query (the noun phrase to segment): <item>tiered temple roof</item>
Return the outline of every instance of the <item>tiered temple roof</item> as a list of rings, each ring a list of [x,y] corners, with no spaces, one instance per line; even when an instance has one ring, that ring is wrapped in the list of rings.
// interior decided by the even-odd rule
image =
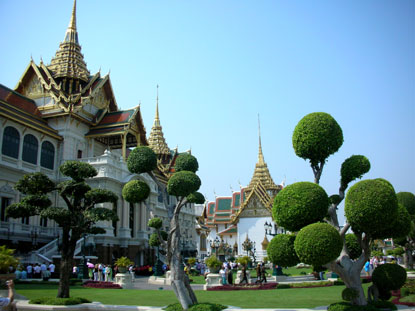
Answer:
[[[261,141],[261,136],[259,131],[259,142],[258,161],[256,164],[253,176],[248,186],[244,188],[239,192],[233,192],[232,197],[217,197],[215,202],[208,202],[205,207],[204,213],[206,226],[213,227],[219,224],[226,224],[230,226],[219,233],[220,235],[229,234],[233,234],[237,229],[236,225],[240,217],[258,217],[271,216],[272,203],[275,196],[283,187],[282,185],[276,185],[271,176],[263,155]]]
[[[154,122],[148,139],[149,147],[151,147],[156,154],[160,156],[170,156],[171,152],[165,140],[162,129],[159,116],[159,110],[158,85],[157,87],[157,91],[156,110]]]
[[[72,12],[69,25],[66,31],[65,37],[50,65],[45,65],[42,60],[38,66],[32,59],[15,90],[24,96],[33,100],[43,120],[56,117],[69,116],[82,122],[89,126],[89,132],[84,135],[88,138],[93,138],[111,148],[116,149],[121,149],[125,160],[128,152],[127,148],[139,145],[148,145],[146,134],[139,106],[135,108],[126,110],[119,110],[114,95],[109,75],[101,76],[100,72],[91,76],[83,59],[79,42],[76,24],[76,0],[74,1]]]
[[[53,78],[67,78],[78,79],[87,82],[90,74],[88,70],[81,51],[81,46],[79,45],[78,36],[76,25],[76,0],[74,0],[73,8],[70,22],[65,35],[64,41],[60,44],[59,49],[56,53],[55,57],[51,60],[51,63],[48,67],[53,74]]]

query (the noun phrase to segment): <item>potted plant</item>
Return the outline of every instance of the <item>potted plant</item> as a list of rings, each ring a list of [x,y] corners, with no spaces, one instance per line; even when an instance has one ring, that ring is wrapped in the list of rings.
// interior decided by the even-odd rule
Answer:
[[[128,267],[134,263],[128,258],[124,256],[119,258],[115,261],[115,265],[118,267],[118,271],[121,273],[125,273],[126,272]]]
[[[14,273],[10,273],[10,267],[12,267],[16,269],[19,263],[17,259],[13,256],[14,250],[12,249],[8,249],[5,245],[1,245],[3,246],[0,246],[0,280],[3,281],[16,278]]]
[[[222,264],[222,262],[214,255],[212,255],[206,259],[205,262],[208,267],[209,268],[211,273],[218,273]]]

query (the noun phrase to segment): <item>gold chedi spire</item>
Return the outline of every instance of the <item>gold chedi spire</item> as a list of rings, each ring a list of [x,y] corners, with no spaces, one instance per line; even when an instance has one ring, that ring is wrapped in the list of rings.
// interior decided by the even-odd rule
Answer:
[[[266,163],[265,162],[262,150],[261,138],[260,129],[259,114],[258,116],[258,124],[259,140],[258,163],[257,161],[253,176],[246,190],[249,191],[253,189],[256,184],[261,183],[263,187],[267,190],[275,190],[279,189],[277,185],[274,182],[271,176]]]
[[[78,36],[76,25],[76,0],[74,1],[71,18],[65,36],[64,41],[59,45],[59,49],[56,53],[54,58],[52,58],[51,63],[48,67],[52,72],[54,78],[59,78],[78,79],[87,82],[90,74],[88,70],[81,51],[81,46],[79,45]]]
[[[148,139],[149,147],[153,149],[154,152],[158,155],[170,155],[170,150],[165,140],[160,122],[158,105],[159,103],[158,90],[159,86],[157,84],[157,86],[156,112],[154,122]]]

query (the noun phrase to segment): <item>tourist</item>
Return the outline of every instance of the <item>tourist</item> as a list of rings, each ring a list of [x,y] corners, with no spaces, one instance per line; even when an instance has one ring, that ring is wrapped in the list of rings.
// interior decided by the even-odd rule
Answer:
[[[27,273],[25,269],[21,269],[21,279],[27,279]]]
[[[46,270],[47,269],[46,264],[47,263],[43,262],[40,267],[41,269],[41,276],[43,279],[43,275]]]
[[[128,269],[129,273],[130,272],[132,281],[133,283],[135,278],[134,271],[134,266],[132,265],[130,265]]]
[[[264,263],[262,263],[261,268],[261,284],[262,282],[267,283],[266,274],[266,268]]]
[[[95,264],[94,271],[93,273],[94,281],[98,281],[98,264]]]
[[[16,279],[20,279],[21,277],[21,268],[22,267],[18,266],[15,271],[14,274],[15,272],[15,277]]]
[[[256,282],[254,283],[262,283],[261,276],[261,268],[260,263],[258,263],[256,268],[257,278]]]
[[[375,270],[379,264],[379,261],[377,257],[375,256],[373,259],[373,266]]]
[[[112,271],[112,270],[110,266],[111,265],[106,265],[105,270],[105,281],[107,282],[111,281]]]
[[[42,272],[42,277],[44,281],[48,281],[51,275],[51,271],[50,273],[49,268],[46,269],[46,270]]]
[[[48,269],[49,267],[49,272],[51,273],[51,277],[53,278],[55,277],[54,273],[55,275],[55,264],[54,266],[53,262],[50,263]]]
[[[0,304],[1,310],[10,311],[16,311],[16,305],[14,301],[14,284],[13,280],[8,280],[6,283],[6,284],[8,288],[8,297],[6,298],[0,297]]]
[[[227,280],[229,285],[232,285],[233,283],[233,272],[231,266],[230,262],[229,264],[228,262],[227,269],[228,273],[227,276]]]
[[[365,273],[366,271],[366,276],[370,276],[370,263],[371,262],[367,261],[364,267]]]
[[[27,272],[27,277],[31,279],[32,277],[33,279],[33,266],[29,263],[26,268]]]
[[[34,278],[41,278],[41,268],[39,264],[37,263],[36,263],[33,269],[34,271]]]
[[[98,281],[103,281],[104,277],[103,279],[103,266],[100,262],[98,265]]]
[[[76,265],[74,265],[72,271],[72,276],[73,278],[77,278],[78,273],[78,269]]]
[[[220,275],[222,279],[222,285],[226,285],[227,284],[226,279],[226,273],[224,268],[222,266],[219,272]]]
[[[246,267],[245,265],[242,265],[242,279],[239,284],[241,284],[245,281],[246,284],[248,284],[247,276]]]

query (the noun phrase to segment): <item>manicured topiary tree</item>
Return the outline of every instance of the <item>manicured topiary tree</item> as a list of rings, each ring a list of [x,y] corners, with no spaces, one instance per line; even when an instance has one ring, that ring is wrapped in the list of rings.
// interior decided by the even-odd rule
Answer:
[[[323,112],[316,112],[307,115],[299,122],[295,128],[292,139],[293,145],[296,155],[306,160],[309,160],[315,177],[315,183],[318,183],[321,176],[326,159],[332,154],[338,151],[343,142],[343,135],[341,127],[331,115]]]
[[[394,239],[394,243],[400,245],[404,248],[404,262],[405,268],[409,269],[413,269],[414,265],[414,262],[412,254],[415,249],[415,222],[414,224],[415,216],[415,194],[408,192],[398,192],[397,196],[399,204],[403,206],[407,211],[410,215],[411,221],[410,226],[410,230],[409,234],[400,236],[402,237]]]
[[[189,154],[181,154],[176,160],[174,168],[175,172],[169,179],[167,185],[167,190],[168,194],[176,197],[176,205],[167,204],[166,198],[164,198],[170,222],[170,229],[167,236],[167,240],[163,238],[162,222],[159,218],[154,218],[149,221],[149,227],[153,227],[154,231],[150,238],[149,242],[151,246],[160,247],[164,247],[167,251],[167,258],[171,271],[172,287],[182,306],[186,310],[192,305],[198,302],[190,284],[188,277],[180,267],[182,262],[180,247],[180,230],[179,215],[183,206],[188,203],[204,203],[204,199],[203,195],[197,192],[201,184],[199,177],[195,173],[198,168],[198,163],[196,158]],[[157,160],[153,151],[147,147],[138,147],[133,150],[128,159],[128,167],[131,172],[139,174],[146,173],[152,175],[151,171],[155,169],[157,164]],[[130,199],[135,203],[139,200],[145,200],[147,191],[143,185],[130,185],[131,182],[125,185],[124,191],[130,196],[123,196],[126,200]],[[139,195],[132,194],[130,188],[138,191]],[[158,186],[163,187],[163,185]]]
[[[274,237],[270,242],[267,248],[267,252],[269,260],[275,265],[277,264],[284,267],[294,266],[300,262],[298,257],[295,251],[294,246],[295,235],[281,234]]]
[[[295,250],[301,262],[302,262],[316,266],[320,266],[326,264],[326,263],[336,259],[340,253],[343,247],[343,242],[337,230],[329,224],[325,223],[314,223],[302,228],[299,232],[295,240],[294,245]]]
[[[322,220],[327,214],[329,203],[328,197],[323,188],[316,184],[309,182],[298,182],[283,188],[275,198],[273,214],[274,219],[278,219],[278,224],[288,230],[294,232],[309,224]],[[301,192],[301,196],[295,195]]]
[[[62,236],[60,272],[60,278],[57,298],[69,298],[69,283],[72,273],[72,268],[73,258],[77,241],[85,234],[92,234],[105,233],[104,229],[95,226],[97,222],[108,220],[117,220],[118,218],[115,212],[111,209],[95,206],[98,204],[109,202],[114,204],[119,198],[111,191],[104,189],[92,189],[86,182],[87,179],[96,176],[97,172],[94,167],[87,163],[75,161],[66,161],[60,168],[60,172],[65,176],[71,178],[56,185],[44,173],[36,173],[25,175],[22,179],[17,182],[15,188],[26,196],[18,203],[12,204],[7,208],[6,212],[9,217],[17,218],[37,215],[54,220],[62,230]],[[54,207],[48,196],[48,192],[57,191],[66,204],[66,207]]]
[[[367,303],[360,280],[360,273],[365,263],[369,259],[371,242],[376,238],[389,238],[404,233],[409,216],[399,209],[396,195],[393,186],[385,180],[379,179],[357,182],[348,192],[345,204],[347,222],[343,228],[339,225],[337,213],[338,206],[345,198],[345,192],[351,182],[361,178],[370,168],[370,161],[362,155],[353,155],[343,162],[340,171],[340,181],[339,192],[323,199],[323,195],[317,199],[316,193],[322,193],[316,189],[304,191],[303,183],[297,183],[285,188],[276,196],[273,207],[273,218],[280,225],[291,231],[299,231],[294,243],[296,253],[302,262],[316,266],[321,265],[338,274],[343,280],[347,288],[356,293],[355,297],[350,297],[353,304],[366,305]],[[343,135],[340,127],[333,117],[325,113],[311,113],[303,118],[297,125],[294,131],[292,140],[295,153],[300,157],[309,161],[314,175],[314,183],[318,184],[326,161],[330,155],[338,151],[343,142]],[[353,231],[354,238],[344,236],[351,227]],[[320,221],[325,221],[325,223],[315,223]]]
[[[405,269],[397,264],[384,264],[379,266],[373,271],[372,278],[373,286],[377,288],[374,290],[370,289],[376,293],[379,292],[379,297],[375,295],[374,300],[377,300],[377,298],[384,300],[388,300],[391,296],[390,291],[400,289],[405,283],[407,278],[407,274]]]

